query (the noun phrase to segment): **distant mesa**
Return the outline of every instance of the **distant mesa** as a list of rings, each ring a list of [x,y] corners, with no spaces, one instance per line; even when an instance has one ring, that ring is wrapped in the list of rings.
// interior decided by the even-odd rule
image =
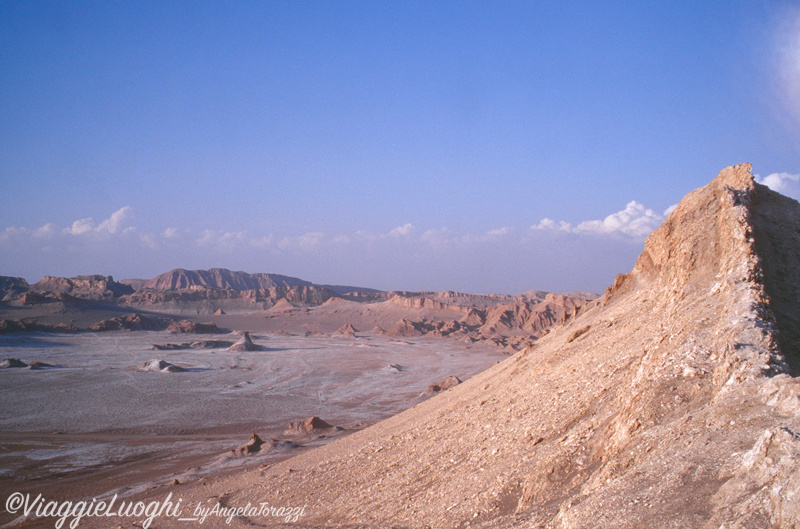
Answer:
[[[244,332],[242,337],[237,341],[230,346],[227,350],[236,352],[255,351],[259,351],[263,350],[263,347],[254,343],[251,339],[249,332]]]
[[[287,436],[300,436],[316,434],[329,434],[344,431],[343,428],[329,424],[329,423],[317,416],[313,416],[299,421],[291,422],[283,434]]]
[[[185,369],[160,359],[153,359],[138,365],[137,370],[142,371],[148,371],[164,373],[168,373],[185,372]]]
[[[134,289],[129,285],[114,281],[113,276],[91,275],[68,278],[49,276],[44,276],[42,280],[30,286],[30,291],[46,297],[55,297],[59,295],[67,295],[73,298],[88,300],[113,300],[133,293]]]
[[[18,298],[27,292],[29,288],[29,285],[25,279],[17,277],[0,276],[0,301],[6,301]]]
[[[187,270],[179,268],[158,276],[146,282],[142,287],[143,289],[166,290],[174,290],[185,289],[196,286],[202,286],[220,289],[242,290],[256,290],[280,287],[313,286],[313,283],[301,279],[277,274],[259,273],[252,274],[239,271],[233,271],[221,268],[214,268],[207,270]]]

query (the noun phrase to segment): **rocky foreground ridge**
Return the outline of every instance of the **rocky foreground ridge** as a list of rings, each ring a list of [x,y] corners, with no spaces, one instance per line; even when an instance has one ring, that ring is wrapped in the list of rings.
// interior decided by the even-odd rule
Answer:
[[[800,369],[797,335],[800,250],[800,204],[754,182],[748,163],[725,169],[708,185],[689,194],[649,238],[632,272],[620,276],[598,302],[518,354],[442,394],[374,426],[276,465],[208,483],[180,485],[184,502],[235,506],[265,500],[277,505],[306,505],[302,527],[507,528],[789,528],[800,527],[800,382],[795,378]],[[277,524],[277,520],[234,518],[230,527]],[[165,496],[169,490],[149,492],[149,497]],[[159,526],[178,527],[169,520],[159,520]]]

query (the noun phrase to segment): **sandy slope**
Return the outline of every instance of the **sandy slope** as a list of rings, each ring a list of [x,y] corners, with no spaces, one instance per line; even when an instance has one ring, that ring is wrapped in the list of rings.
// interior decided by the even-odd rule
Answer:
[[[440,396],[349,437],[276,465],[214,482],[155,491],[147,498],[162,498],[170,491],[181,496],[184,504],[235,507],[261,501],[280,506],[306,506],[299,527],[602,527],[625,528],[658,527],[800,527],[800,383],[787,373],[798,361],[792,334],[780,341],[781,323],[796,320],[797,302],[771,302],[762,274],[771,274],[766,285],[797,290],[796,225],[785,226],[781,219],[796,219],[800,205],[753,183],[748,164],[726,169],[709,185],[688,195],[660,228],[650,236],[632,274],[620,277],[599,304],[528,349]],[[229,527],[281,525],[275,516],[235,517]],[[157,527],[184,527],[186,523],[164,518]],[[224,520],[210,517],[203,526],[228,527]],[[767,238],[773,251],[758,253]]]

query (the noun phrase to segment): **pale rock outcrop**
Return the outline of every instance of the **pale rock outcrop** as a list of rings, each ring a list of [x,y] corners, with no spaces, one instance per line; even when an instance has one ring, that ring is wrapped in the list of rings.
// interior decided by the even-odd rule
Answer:
[[[163,373],[174,373],[187,371],[185,369],[160,359],[153,359],[139,365],[136,370],[143,371],[147,371]]]
[[[326,434],[339,432],[344,430],[342,428],[330,424],[319,417],[315,416],[290,423],[284,433],[287,436],[302,436],[318,434]]]
[[[254,343],[251,339],[249,332],[244,332],[241,338],[233,344],[226,350],[231,351],[240,352],[251,351],[259,351],[263,350],[263,347]]]

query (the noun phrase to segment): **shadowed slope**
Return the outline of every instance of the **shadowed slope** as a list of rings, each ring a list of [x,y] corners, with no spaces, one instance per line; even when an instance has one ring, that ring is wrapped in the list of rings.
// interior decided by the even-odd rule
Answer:
[[[779,331],[776,336],[780,348],[792,370],[792,374],[796,376],[800,373],[800,309],[798,301],[800,297],[800,204],[796,201],[757,184],[752,207],[752,224],[756,250],[761,259],[764,286]]]

